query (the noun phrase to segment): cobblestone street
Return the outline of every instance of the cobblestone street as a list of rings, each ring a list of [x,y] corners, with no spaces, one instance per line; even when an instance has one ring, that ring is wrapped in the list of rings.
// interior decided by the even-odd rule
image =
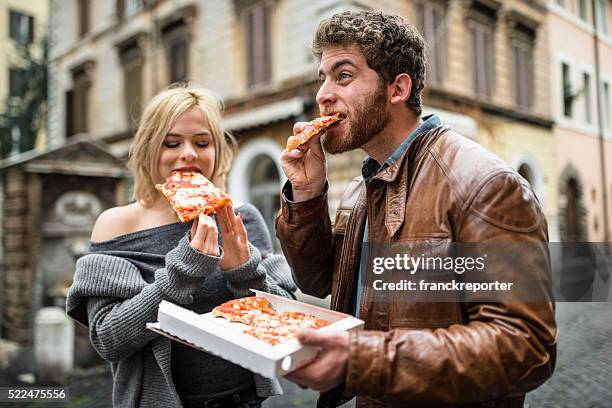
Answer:
[[[558,303],[557,308],[557,315],[560,328],[557,365],[554,376],[541,387],[528,395],[526,407],[533,408],[612,408],[612,391],[610,384],[612,377],[612,303]],[[48,403],[33,403],[5,404],[1,406],[27,408],[42,407],[103,408],[111,406],[110,396],[112,389],[109,370],[105,366],[85,371],[74,376],[70,383],[70,402],[66,404]],[[267,408],[298,407],[314,407],[317,395],[315,392],[301,389],[293,384],[282,381],[285,395],[267,400],[264,405]],[[27,384],[10,383],[0,377],[0,386],[27,386]]]
[[[530,408],[607,408],[612,407],[612,389],[610,385],[612,381],[612,303],[557,303],[557,315],[559,326],[558,358],[554,375],[548,382],[528,395],[527,404]]]

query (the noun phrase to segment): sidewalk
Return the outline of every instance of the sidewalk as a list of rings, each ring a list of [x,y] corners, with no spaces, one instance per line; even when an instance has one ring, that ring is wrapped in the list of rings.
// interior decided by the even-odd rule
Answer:
[[[612,400],[612,390],[609,386],[612,376],[612,303],[558,303],[557,308],[557,318],[560,329],[558,347],[558,357],[555,372],[552,378],[541,387],[528,394],[525,407],[538,408],[602,408],[609,407]],[[69,384],[70,390],[70,403],[54,403],[44,402],[30,403],[0,404],[2,406],[20,408],[53,408],[57,407],[84,408],[104,408],[111,407],[111,399],[112,385],[109,368],[105,365],[73,374]],[[267,408],[304,407],[314,407],[318,393],[308,390],[303,390],[291,383],[281,380],[285,395],[268,399],[263,406]],[[15,386],[28,387],[25,383],[9,383],[0,373],[0,386]],[[354,406],[349,403],[346,407]]]

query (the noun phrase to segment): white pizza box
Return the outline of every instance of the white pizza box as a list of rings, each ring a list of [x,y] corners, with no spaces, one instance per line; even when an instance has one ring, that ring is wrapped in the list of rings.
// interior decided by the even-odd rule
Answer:
[[[147,323],[147,328],[160,334],[200,350],[208,352],[269,378],[281,377],[307,363],[315,357],[318,350],[311,346],[303,346],[295,338],[274,346],[242,332],[249,326],[236,322],[230,322],[223,318],[214,317],[212,313],[200,314],[163,300],[159,306],[157,323]],[[307,313],[332,322],[331,324],[317,330],[325,331],[348,330],[362,327],[364,322],[349,315],[315,306],[256,290],[251,290],[259,297],[266,297],[277,311],[295,311]]]

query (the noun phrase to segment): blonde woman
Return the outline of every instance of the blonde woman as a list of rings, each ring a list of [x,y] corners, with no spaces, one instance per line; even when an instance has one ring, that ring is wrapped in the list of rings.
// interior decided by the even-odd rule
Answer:
[[[92,344],[99,354],[113,365],[113,406],[162,407],[231,406],[258,407],[266,397],[280,393],[278,384],[222,359],[169,340],[145,329],[146,323],[156,321],[158,305],[164,299],[203,314],[217,305],[231,299],[250,295],[249,287],[287,296],[295,289],[288,266],[283,257],[272,254],[272,244],[263,219],[253,206],[227,207],[214,217],[203,215],[191,223],[180,223],[170,204],[153,188],[176,170],[197,170],[223,189],[232,158],[232,139],[222,129],[222,104],[214,95],[203,89],[180,87],[166,90],[155,96],[145,109],[132,148],[128,164],[134,175],[134,203],[110,209],[100,215],[93,228],[89,253],[78,261],[75,277],[67,302],[67,312],[72,318],[88,327]]]

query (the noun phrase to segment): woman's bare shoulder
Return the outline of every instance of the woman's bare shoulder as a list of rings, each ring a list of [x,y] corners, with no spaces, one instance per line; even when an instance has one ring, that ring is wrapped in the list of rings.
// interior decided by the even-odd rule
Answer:
[[[91,241],[96,242],[104,241],[136,231],[141,223],[140,217],[142,216],[142,205],[138,203],[133,203],[125,206],[114,207],[106,210],[99,215],[93,228],[91,237]]]

